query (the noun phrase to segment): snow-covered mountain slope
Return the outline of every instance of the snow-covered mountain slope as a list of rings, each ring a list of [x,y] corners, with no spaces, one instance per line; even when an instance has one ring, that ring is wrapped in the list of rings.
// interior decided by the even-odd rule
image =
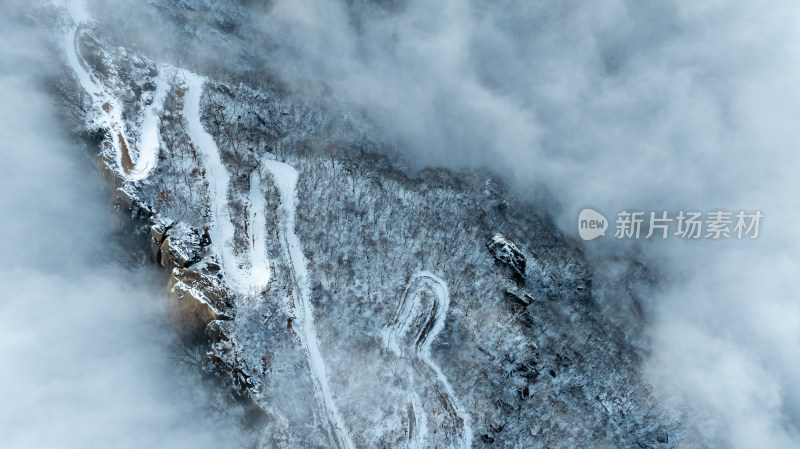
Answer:
[[[685,430],[655,403],[639,372],[640,350],[614,322],[602,314],[592,298],[592,276],[580,252],[562,237],[544,215],[506,194],[501,181],[486,173],[425,169],[410,177],[402,160],[385,154],[379,131],[343,106],[326,105],[270,87],[220,82],[189,69],[158,64],[131,49],[115,46],[108,30],[85,15],[56,8],[67,74],[60,82],[65,110],[82,115],[83,133],[98,142],[98,166],[112,189],[115,208],[142,222],[152,258],[171,272],[167,292],[171,317],[188,343],[204,349],[204,369],[216,372],[262,413],[257,430],[263,447],[412,448],[531,447],[673,447]]]

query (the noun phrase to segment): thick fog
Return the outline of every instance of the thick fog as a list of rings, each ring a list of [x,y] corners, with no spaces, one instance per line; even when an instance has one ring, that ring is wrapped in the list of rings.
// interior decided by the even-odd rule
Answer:
[[[55,114],[53,97],[46,91],[46,77],[61,68],[54,65],[40,30],[29,25],[19,10],[5,3],[0,9],[0,28],[5,36],[0,42],[0,89],[4,94],[0,107],[0,203],[3,246],[0,267],[0,448],[136,448],[151,447],[192,448],[235,447],[244,437],[232,437],[236,424],[208,418],[211,400],[196,376],[187,376],[166,317],[162,290],[165,280],[146,270],[137,259],[142,251],[126,256],[128,238],[117,233],[107,204],[110,193],[103,191],[89,152],[64,131],[64,120]]]
[[[642,299],[652,351],[644,366],[663,400],[680,409],[684,400],[699,412],[691,415],[701,439],[717,440],[724,447],[800,447],[800,267],[796,237],[800,127],[800,7],[788,0],[756,2],[675,0],[656,3],[628,1],[474,2],[275,0],[264,6],[247,6],[242,18],[252,30],[238,43],[217,33],[188,40],[191,47],[170,48],[178,35],[137,1],[122,9],[117,2],[94,2],[92,10],[124,18],[128,30],[147,29],[130,40],[157,52],[198,52],[195,61],[237,58],[210,50],[240,44],[263,59],[263,69],[296,89],[320,92],[359,106],[393,138],[416,166],[439,165],[454,168],[487,168],[503,176],[521,197],[542,203],[565,234],[577,239],[576,219],[580,208],[593,207],[613,220],[618,210],[761,210],[765,217],[757,240],[624,242],[607,237],[581,244],[594,265],[600,267],[616,256],[635,256],[657,273],[658,285]],[[77,149],[63,143],[46,97],[37,93],[28,74],[39,70],[35,48],[20,47],[15,39],[3,39],[2,176],[7,256],[3,258],[3,359],[23,362],[2,365],[2,395],[20,406],[2,408],[15,423],[10,437],[29,437],[22,412],[55,422],[68,415],[63,433],[77,438],[94,426],[108,426],[119,435],[139,426],[160,430],[170,419],[182,426],[168,436],[184,444],[203,433],[193,432],[182,401],[164,399],[159,366],[167,370],[155,331],[140,323],[156,320],[156,304],[131,273],[109,266],[103,255],[108,243],[96,244],[112,228],[99,191]],[[201,6],[192,18],[212,21],[213,6]],[[597,299],[615,310],[615,296],[596,290]],[[86,405],[75,410],[72,399]]]

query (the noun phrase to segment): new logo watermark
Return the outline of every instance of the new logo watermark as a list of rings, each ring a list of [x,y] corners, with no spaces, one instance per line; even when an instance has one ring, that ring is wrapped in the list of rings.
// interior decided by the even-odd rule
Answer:
[[[592,240],[600,236],[604,236],[608,226],[608,220],[600,213],[591,209],[584,209],[579,213],[578,229],[580,237],[584,240]]]
[[[667,211],[632,211],[624,210],[617,213],[616,217],[614,237],[618,239],[666,239],[672,237],[682,239],[757,239],[763,215],[760,210],[752,211],[741,210],[736,213],[719,209],[707,212],[689,211],[682,210],[672,215]],[[578,218],[578,233],[583,240],[591,240],[605,235],[610,223],[600,212],[588,208],[580,211]]]

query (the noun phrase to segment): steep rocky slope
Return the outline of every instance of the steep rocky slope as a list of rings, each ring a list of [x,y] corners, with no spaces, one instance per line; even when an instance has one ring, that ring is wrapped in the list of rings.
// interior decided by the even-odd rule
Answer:
[[[203,369],[216,374],[262,416],[253,422],[263,447],[407,447],[411,448],[450,447],[674,447],[684,430],[655,403],[638,370],[642,350],[630,342],[630,335],[605,316],[592,298],[592,275],[582,255],[542,214],[505,192],[501,179],[486,173],[424,169],[412,175],[369,121],[341,105],[320,102],[284,91],[279,85],[222,82],[182,68],[155,62],[131,49],[117,46],[105,29],[76,4],[69,9],[50,7],[39,13],[54,23],[62,44],[65,74],[58,87],[63,106],[85,124],[81,132],[98,146],[98,167],[112,192],[114,209],[142,224],[150,258],[171,272],[166,290],[170,316],[187,345],[200,350]]]

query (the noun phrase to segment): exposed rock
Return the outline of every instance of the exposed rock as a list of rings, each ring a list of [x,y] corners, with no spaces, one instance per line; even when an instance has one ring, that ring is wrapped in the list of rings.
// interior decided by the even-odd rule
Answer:
[[[114,167],[114,163],[105,152],[101,151],[96,160],[96,165],[103,181],[106,186],[111,189],[115,189],[123,185],[123,180],[121,176]]]
[[[174,268],[167,286],[169,316],[173,324],[182,335],[194,337],[203,335],[206,327],[210,322],[217,320],[227,320],[231,319],[222,312],[226,307],[226,298],[225,293],[215,279],[193,270]]]
[[[150,217],[149,223],[150,235],[148,247],[148,253],[150,261],[161,264],[161,246],[166,236],[173,223],[156,214]]]
[[[656,438],[658,442],[663,444],[669,442],[669,439],[668,432],[665,426],[661,425],[662,426],[659,426],[656,432]]]
[[[135,199],[130,193],[126,191],[124,187],[121,187],[116,189],[112,197],[112,205],[118,210],[129,210],[133,208],[135,204]]]
[[[520,291],[512,288],[508,288],[504,290],[506,297],[519,304],[523,306],[529,306],[533,301],[533,297],[529,293]]]
[[[525,256],[519,248],[507,237],[501,234],[495,234],[487,245],[487,247],[497,262],[510,268],[514,274],[514,277],[519,281],[524,281],[525,277],[527,260]]]
[[[150,233],[152,238],[158,242],[162,242],[167,232],[172,226],[172,221],[165,219],[159,215],[153,215],[150,220]]]
[[[187,226],[182,223],[179,223],[168,230],[168,234],[163,240],[160,246],[160,263],[163,267],[168,268],[176,267],[183,268],[200,259],[202,250],[202,238],[200,232]]]

